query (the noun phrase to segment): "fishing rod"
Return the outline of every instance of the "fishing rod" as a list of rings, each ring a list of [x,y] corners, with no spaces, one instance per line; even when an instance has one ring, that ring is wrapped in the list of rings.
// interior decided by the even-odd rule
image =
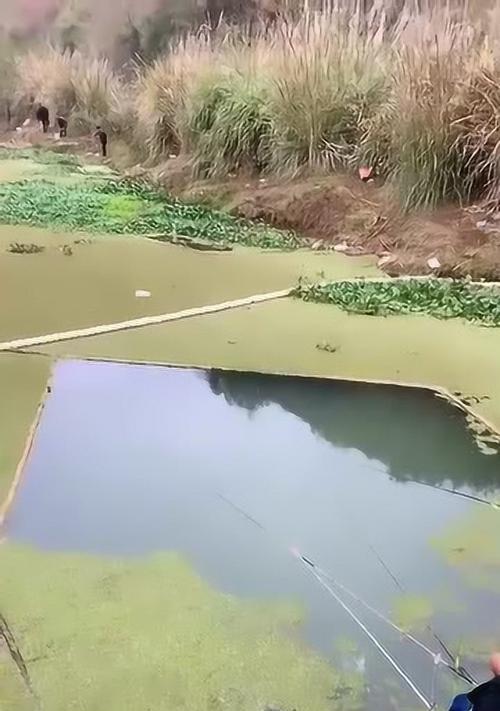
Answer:
[[[408,641],[414,644],[431,657],[435,665],[442,665],[454,674],[471,685],[475,685],[477,681],[466,668],[458,663],[458,656],[454,655],[444,641],[428,622],[426,628],[439,645],[449,661],[445,661],[441,655],[435,652],[415,637],[401,628],[391,620],[352,591],[323,570],[309,558],[304,557],[307,563],[312,566],[334,585],[355,600],[401,635]],[[242,516],[261,530],[270,535],[269,531],[256,519],[225,496],[217,492],[218,497]],[[373,545],[366,543],[384,569],[402,593],[407,594],[406,589]],[[296,549],[289,550],[296,556]]]
[[[18,644],[15,636],[5,616],[0,611],[0,640],[3,640],[7,648],[9,655],[17,669],[23,681],[26,688],[34,700],[37,708],[41,706],[40,701],[33,687],[32,682],[26,662]]]
[[[357,601],[382,620],[388,624],[405,638],[415,644],[432,658],[436,669],[441,664],[465,680],[470,681],[460,671],[443,660],[440,654],[436,654],[422,642],[403,630],[377,610],[364,601],[354,593],[327,574],[309,558],[303,555],[295,549],[289,547],[288,552],[298,559],[312,571],[317,581],[343,608],[369,638],[380,652],[417,696],[422,703],[429,709],[433,709],[435,705],[429,702],[407,674],[374,635],[345,602],[328,584],[322,576],[326,578],[334,585]],[[217,492],[217,496],[240,515],[264,532],[270,535],[269,531],[256,519],[229,499]]]
[[[458,490],[446,487],[436,486],[425,482],[417,481],[413,481],[414,484],[427,487],[439,491],[460,497],[481,504],[486,505],[496,510],[500,510],[500,503],[496,501],[492,501],[482,497]]]
[[[318,574],[377,617],[408,641],[412,643],[418,647],[432,659],[435,665],[441,665],[445,667],[463,680],[471,684],[476,682],[470,679],[468,673],[460,667],[458,669],[454,663],[455,661],[450,652],[452,664],[444,660],[440,653],[436,653],[420,640],[399,626],[376,608],[371,605],[345,585],[341,583],[326,572],[310,559],[303,555],[295,549],[291,549],[293,554],[301,557],[303,561],[315,569]],[[435,641],[439,641],[438,637]]]
[[[309,558],[299,553],[297,549],[293,548],[289,550],[295,557],[300,556],[322,576],[335,586],[396,631],[408,641],[414,644],[431,657],[435,664],[444,666],[465,681],[471,684],[477,683],[466,670],[456,665],[456,659],[445,644],[428,624],[428,628],[434,638],[440,645],[452,663],[446,662],[439,653],[436,653],[421,641],[400,627],[374,607],[322,569]],[[263,531],[269,533],[261,523],[229,499],[218,492],[218,497],[246,519]],[[405,588],[372,545],[368,544],[371,549],[381,564],[393,580],[402,593],[406,593]]]
[[[420,486],[422,486],[470,500],[480,504],[486,505],[500,511],[500,501],[494,501],[472,494],[455,489],[431,484],[426,482],[415,480],[410,480],[404,483],[411,483]],[[362,467],[371,471],[387,474],[387,470],[383,468],[366,465],[361,465]]]
[[[451,664],[447,663],[442,660],[443,664],[458,676],[472,685],[478,682],[465,667],[458,662],[458,656],[454,655],[441,637],[436,632],[429,622],[425,625],[427,630],[440,646],[445,655],[447,656]],[[397,587],[403,594],[407,594],[407,590],[377,550],[371,543],[366,544],[374,554],[381,565],[394,582]],[[407,635],[408,639],[412,635]],[[365,606],[365,602],[361,601]]]
[[[442,651],[449,661],[449,664],[441,660],[446,667],[461,679],[472,685],[476,684],[477,682],[468,670],[464,666],[459,664],[459,660],[458,656],[454,655],[441,637],[437,633],[429,622],[427,622],[426,629],[439,645]],[[386,573],[391,579],[399,591],[404,594],[408,594],[405,587],[388,564],[380,554],[373,544],[363,538],[363,542],[370,550]],[[355,528],[356,533],[359,537],[360,526]],[[360,600],[363,605],[369,609],[364,601]],[[437,656],[430,650],[428,650],[432,656]],[[406,635],[406,638],[410,640],[411,635]],[[337,583],[331,577],[330,578],[331,582]],[[375,613],[380,617],[382,613]]]
[[[296,557],[308,568],[319,583],[336,601],[365,634],[375,646],[378,650],[413,692],[426,708],[430,711],[435,708],[435,703],[429,701],[423,693],[412,680],[407,673],[367,627],[363,622],[336,592],[333,588],[329,586],[317,572],[313,563],[308,559],[297,552]]]

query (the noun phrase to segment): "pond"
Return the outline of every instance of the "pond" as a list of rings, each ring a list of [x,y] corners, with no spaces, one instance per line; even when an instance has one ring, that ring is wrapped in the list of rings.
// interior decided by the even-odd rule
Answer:
[[[7,538],[45,552],[61,551],[116,558],[141,557],[160,551],[178,551],[212,587],[243,599],[299,601],[304,608],[303,641],[335,666],[362,674],[366,685],[366,709],[381,711],[424,707],[362,630],[307,566],[290,553],[296,549],[376,609],[407,626],[433,650],[440,651],[431,629],[455,650],[467,651],[467,640],[489,639],[500,630],[499,595],[462,575],[434,543],[482,505],[438,489],[451,488],[494,500],[500,489],[498,457],[481,455],[460,412],[428,391],[308,379],[63,360],[56,365],[52,387],[19,491],[7,521]],[[344,592],[340,595],[427,698],[445,705],[454,688],[468,688],[442,666],[435,670],[432,659]],[[486,671],[476,660],[464,655],[469,670],[482,680]]]

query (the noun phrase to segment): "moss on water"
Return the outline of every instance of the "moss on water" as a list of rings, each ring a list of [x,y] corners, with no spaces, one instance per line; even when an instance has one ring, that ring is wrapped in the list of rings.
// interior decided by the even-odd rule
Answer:
[[[295,638],[300,615],[292,604],[268,605],[238,601],[209,589],[182,560],[172,555],[125,562],[39,553],[6,544],[0,546],[0,599],[25,652],[36,688],[49,711],[167,709],[181,711],[264,711],[265,706],[312,711],[352,711],[360,705],[361,683],[359,677],[342,677]],[[333,307],[285,300],[278,302],[165,325],[59,344],[42,349],[50,358],[0,354],[0,499],[6,492],[49,372],[51,357],[68,354],[355,379],[380,380],[441,386],[474,398],[474,409],[500,427],[499,333],[465,324],[397,316],[390,320],[348,315]],[[0,226],[0,303],[10,305],[0,310],[0,339],[28,336],[181,309],[291,286],[302,276],[336,278],[376,274],[372,261],[304,252],[261,254],[255,250],[237,249],[228,254],[206,254],[134,238],[94,236],[91,244],[74,245],[78,235],[23,226]],[[474,523],[479,533],[462,525],[451,533],[456,550],[461,531],[473,553],[465,564],[463,553],[451,551],[451,541],[436,543],[450,563],[484,583],[496,580],[500,562],[492,544],[483,545],[487,536],[498,541],[500,514],[494,519]],[[139,196],[105,192],[100,208],[108,225],[133,224],[144,207]],[[9,661],[0,653],[0,698],[13,711],[33,709]],[[47,248],[42,255],[9,255],[4,249],[12,241],[41,243]],[[411,626],[427,617],[420,600],[402,603],[403,620]],[[151,290],[151,299],[135,299],[135,289]],[[73,256],[65,257],[58,247],[73,244]],[[316,348],[318,342],[335,344],[333,352]],[[159,206],[148,205],[155,220]],[[28,200],[21,210],[32,210]]]
[[[339,255],[322,255],[304,251],[262,253],[256,250],[241,248],[222,254],[203,252],[137,238],[93,237],[90,243],[74,244],[82,235],[71,235],[32,228],[0,226],[0,301],[10,306],[0,309],[0,340],[36,335],[169,312],[290,287],[302,272],[313,276],[321,271],[330,274],[356,274],[371,273],[374,269],[370,259],[355,260]],[[6,250],[11,242],[42,244],[45,248],[44,254],[24,255],[9,254]],[[138,288],[152,292],[149,299],[136,299],[135,292]],[[65,244],[72,245],[73,256],[62,255],[60,247]]]
[[[243,602],[210,589],[181,558],[171,553],[144,560],[114,561],[81,556],[44,554],[5,543],[0,549],[2,611],[10,622],[26,659],[36,660],[28,664],[33,684],[45,708],[55,711],[103,709],[107,711],[141,711],[146,709],[188,711],[264,711],[267,707],[316,711],[331,711],[330,697],[340,688],[351,690],[336,702],[336,711],[352,711],[360,707],[361,681],[356,675],[343,676],[294,638],[300,615],[295,605]],[[5,658],[0,658],[0,699],[13,685]],[[21,711],[28,707],[19,689],[8,711]],[[29,569],[31,585],[26,585],[26,574]]]
[[[50,371],[50,359],[17,354],[3,353],[0,358],[0,507],[9,489],[39,402],[43,394]]]
[[[6,711],[11,709],[15,711],[35,711],[35,706],[32,695],[26,688],[20,676],[16,671],[15,667],[9,661],[4,650],[0,651],[0,708]]]
[[[394,603],[394,620],[403,630],[416,632],[425,628],[429,623],[432,617],[434,611],[432,601],[426,597],[406,594],[398,597]]]
[[[388,319],[349,315],[329,305],[308,304],[291,298],[243,309],[142,329],[58,344],[43,349],[48,353],[160,362],[242,370],[306,375],[371,381],[375,380],[441,387],[475,397],[473,409],[500,430],[500,330],[486,329],[454,320],[440,321],[427,317],[398,316]],[[322,341],[333,343],[338,347],[334,353],[326,352],[315,347]]]
[[[473,509],[464,517],[446,529],[442,535],[433,539],[432,544],[450,566],[457,568],[470,584],[482,588],[488,588],[498,593],[500,586],[500,510],[492,508],[479,507]]]

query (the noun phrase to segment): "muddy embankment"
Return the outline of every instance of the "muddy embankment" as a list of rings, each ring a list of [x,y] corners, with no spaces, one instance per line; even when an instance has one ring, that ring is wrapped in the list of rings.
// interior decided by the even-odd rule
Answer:
[[[404,215],[398,206],[392,189],[377,179],[370,183],[364,183],[355,175],[302,177],[292,181],[280,181],[228,175],[226,180],[193,181],[190,163],[182,158],[174,158],[153,169],[126,165],[131,160],[121,143],[113,150],[117,165],[131,174],[146,177],[184,198],[200,201],[231,211],[235,215],[262,221],[276,227],[294,230],[316,249],[331,249],[351,255],[375,255],[380,268],[391,276],[406,274],[415,275],[429,274],[458,278],[468,277],[495,281],[500,279],[500,214],[492,205],[446,206],[433,210],[417,210]]]

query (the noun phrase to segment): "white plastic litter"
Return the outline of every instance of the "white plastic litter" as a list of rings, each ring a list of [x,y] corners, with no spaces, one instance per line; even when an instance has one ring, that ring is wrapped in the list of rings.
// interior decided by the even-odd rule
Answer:
[[[135,291],[135,297],[138,298],[147,298],[151,297],[151,292],[146,290],[140,290],[140,289]]]
[[[435,257],[433,257],[429,259],[428,258],[427,263],[428,267],[433,270],[438,269],[442,266],[441,265],[440,261]]]

